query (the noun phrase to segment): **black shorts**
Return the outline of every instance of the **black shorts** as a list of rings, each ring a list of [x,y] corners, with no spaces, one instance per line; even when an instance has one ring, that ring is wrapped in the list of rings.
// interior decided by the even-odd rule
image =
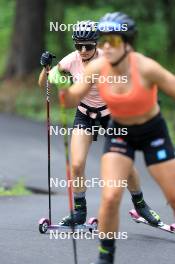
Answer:
[[[126,132],[127,128],[127,135],[114,135],[114,133],[110,135],[107,134],[107,136],[105,140],[104,153],[111,152],[117,152],[129,157],[134,160],[136,150],[142,151],[144,154],[145,161],[148,166],[154,164],[166,161],[175,158],[175,154],[173,145],[171,141],[165,121],[160,113],[147,122],[141,125],[137,125],[125,126],[111,120],[108,125],[108,128],[112,129],[113,132],[115,128],[118,131],[122,129]]]
[[[106,129],[108,125],[108,122],[110,118],[109,114],[103,117],[98,118],[98,124],[97,124],[96,120],[92,118],[88,115],[83,114],[77,107],[77,109],[74,121],[73,127],[76,128],[81,128],[88,131],[88,133],[92,133],[93,137],[93,141],[95,141],[97,140],[98,132],[100,125],[103,129],[107,130]]]

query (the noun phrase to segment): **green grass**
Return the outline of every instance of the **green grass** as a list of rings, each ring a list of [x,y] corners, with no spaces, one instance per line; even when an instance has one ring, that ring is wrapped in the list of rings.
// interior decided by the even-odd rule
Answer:
[[[0,187],[0,196],[17,196],[30,195],[31,193],[30,191],[25,188],[23,180],[20,180],[19,182],[14,185],[11,189],[6,189],[2,187]]]
[[[21,91],[16,101],[16,105],[15,108],[16,113],[22,116],[38,121],[45,121],[46,119],[46,96],[43,92],[42,90],[37,87],[36,88],[26,89],[28,88],[23,88],[22,93]],[[54,124],[60,123],[61,119],[60,112],[60,108],[58,104],[57,95],[57,91],[55,90],[51,90],[50,97],[51,98],[50,103],[50,112],[51,122]],[[73,123],[74,118],[75,114],[75,109],[68,109],[66,110],[67,114],[67,118],[68,124],[72,125]]]

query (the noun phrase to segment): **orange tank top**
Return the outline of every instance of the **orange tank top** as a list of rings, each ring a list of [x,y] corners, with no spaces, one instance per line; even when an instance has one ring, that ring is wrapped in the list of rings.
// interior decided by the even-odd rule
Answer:
[[[146,89],[139,81],[139,75],[137,67],[136,57],[133,51],[129,55],[129,60],[131,71],[131,77],[132,87],[129,92],[122,94],[117,94],[113,92],[110,92],[108,82],[98,83],[99,92],[101,97],[105,101],[112,116],[117,117],[128,117],[142,115],[150,111],[157,102],[157,85],[153,85],[150,89]],[[106,61],[106,63],[102,69],[100,75],[106,77],[109,75],[110,68],[110,64]]]

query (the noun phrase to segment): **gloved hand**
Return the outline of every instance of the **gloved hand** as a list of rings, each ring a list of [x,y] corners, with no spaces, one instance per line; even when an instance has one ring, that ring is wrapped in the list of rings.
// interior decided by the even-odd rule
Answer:
[[[65,89],[71,86],[72,84],[72,79],[71,75],[69,75],[66,73],[62,71],[59,71],[58,69],[58,65],[54,66],[49,72],[49,74],[48,79],[50,83],[55,85],[58,89]]]
[[[51,66],[53,58],[56,58],[56,56],[47,51],[43,53],[42,54],[40,60],[40,64],[44,67]]]

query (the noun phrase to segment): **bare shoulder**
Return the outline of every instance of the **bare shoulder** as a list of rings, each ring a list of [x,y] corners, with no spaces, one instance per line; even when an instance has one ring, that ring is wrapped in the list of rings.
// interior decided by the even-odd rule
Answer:
[[[137,63],[139,71],[140,72],[142,76],[148,76],[157,70],[162,66],[154,60],[140,53],[136,52],[135,53],[137,59]]]
[[[154,60],[139,53],[135,53],[137,58],[138,65],[138,69],[141,75],[146,82],[147,83],[152,84],[156,84],[166,93],[170,94],[171,93],[174,97],[174,92],[171,92],[173,86],[174,89],[175,77],[175,75],[169,71],[157,62]]]
[[[93,73],[100,74],[102,68],[105,63],[105,58],[103,57],[99,57],[101,58],[98,58],[92,61],[87,65],[85,69],[86,71],[87,72],[92,74]]]
[[[58,65],[58,69],[61,70],[65,70],[65,66],[73,64],[79,59],[79,55],[77,51],[74,51],[70,53],[64,57],[59,61],[57,65]]]

